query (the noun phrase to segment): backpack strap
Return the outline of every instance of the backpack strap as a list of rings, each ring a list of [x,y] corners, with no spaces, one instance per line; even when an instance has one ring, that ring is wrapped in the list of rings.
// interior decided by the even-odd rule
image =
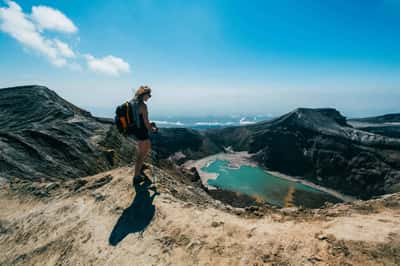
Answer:
[[[129,108],[130,110],[129,105],[130,107],[128,100],[126,103],[126,118],[127,116],[128,125],[131,124],[129,113]]]
[[[141,128],[140,117],[140,103],[138,101],[134,100],[132,102],[131,100],[132,115],[134,122],[137,128]]]

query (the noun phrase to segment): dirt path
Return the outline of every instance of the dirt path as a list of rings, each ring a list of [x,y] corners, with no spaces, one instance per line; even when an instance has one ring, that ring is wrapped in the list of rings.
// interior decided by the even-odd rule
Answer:
[[[154,192],[134,192],[131,182],[132,171],[127,168],[122,168],[86,178],[87,183],[74,191],[61,188],[54,190],[54,196],[43,199],[35,197],[9,193],[7,188],[0,191],[0,265],[263,265],[343,265],[347,263],[355,265],[400,265],[400,205],[383,200],[355,206],[339,205],[323,211],[332,214],[322,217],[319,211],[309,219],[285,219],[285,215],[293,210],[288,209],[258,218],[247,218],[227,212],[206,204],[199,205],[173,197],[181,189],[191,189],[178,186],[175,191],[170,186],[158,185],[162,193],[149,202]],[[146,208],[145,213],[153,203],[155,207],[154,217],[146,223],[146,217],[135,217],[135,207],[138,202],[143,205],[150,203]],[[142,234],[132,226],[140,222],[147,226]],[[112,180],[105,182],[104,176],[111,176]],[[144,197],[139,201],[132,203],[135,197]],[[119,236],[115,238],[115,231],[119,231]]]

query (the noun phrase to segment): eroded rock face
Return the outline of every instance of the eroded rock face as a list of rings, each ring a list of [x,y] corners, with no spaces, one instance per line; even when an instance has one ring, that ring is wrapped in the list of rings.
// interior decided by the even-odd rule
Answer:
[[[131,161],[134,155],[134,141],[123,137],[115,130],[111,119],[94,118],[90,113],[73,105],[60,97],[54,92],[43,86],[24,86],[0,89],[0,176],[7,179],[15,177],[33,180],[43,178],[47,179],[74,178],[94,174]]]
[[[269,169],[279,171],[291,175],[299,176],[324,186],[335,189],[347,194],[363,198],[398,191],[400,180],[400,140],[371,132],[359,129],[347,123],[346,118],[336,110],[331,108],[316,109],[300,108],[271,121],[258,123],[251,125],[218,129],[211,129],[199,132],[187,129],[164,129],[160,135],[162,140],[157,144],[163,158],[179,153],[184,155],[183,161],[198,158],[222,151],[227,147],[231,147],[236,151],[249,151],[257,161]]]
[[[158,133],[153,136],[152,143],[152,148],[156,153],[158,157],[162,159],[169,158],[178,164],[191,159],[198,159],[214,153],[221,152],[222,148],[217,146],[206,137],[199,131],[186,128],[161,128]]]
[[[153,147],[158,158],[167,158],[176,154],[182,154],[185,160],[196,159],[222,151],[229,146],[237,151],[246,150],[253,154],[253,158],[268,168],[292,175],[301,176],[318,184],[338,190],[347,194],[364,198],[400,190],[400,139],[390,137],[361,130],[348,124],[345,118],[337,110],[329,108],[319,109],[299,108],[274,120],[245,126],[206,130],[201,132],[183,128],[162,129],[154,138]],[[98,118],[66,101],[50,90],[41,86],[26,86],[0,89],[0,178],[5,179],[16,177],[27,179],[44,179],[74,178],[89,175],[131,162],[135,154],[135,144],[133,140],[122,136],[115,130],[111,119]],[[390,123],[396,123],[397,116],[390,116]]]
[[[381,135],[394,138],[400,138],[400,114],[388,114],[381,116],[364,118],[354,119],[349,120],[349,122],[352,126],[362,130]]]
[[[243,127],[235,127],[218,130],[210,130],[206,132],[206,136],[217,145],[233,147],[237,150],[247,150],[254,155],[254,159],[270,169],[292,175],[301,176],[318,184],[335,189],[347,194],[365,198],[390,192],[400,183],[400,140],[383,136],[354,128],[346,123],[346,119],[337,110],[328,108],[322,109],[312,109],[300,108],[269,122],[263,122]]]

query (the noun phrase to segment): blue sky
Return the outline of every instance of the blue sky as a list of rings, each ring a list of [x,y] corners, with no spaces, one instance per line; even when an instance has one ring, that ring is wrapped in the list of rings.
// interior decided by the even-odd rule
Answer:
[[[48,86],[65,98],[100,115],[111,113],[115,106],[132,95],[132,89],[144,84],[151,86],[154,92],[150,103],[150,115],[197,115],[265,114],[279,115],[298,107],[335,107],[348,116],[364,116],[400,111],[400,0],[328,1],[307,0],[297,1],[282,0],[278,1],[156,1],[147,0],[133,1],[20,1],[2,1],[0,12],[0,87],[35,83]]]

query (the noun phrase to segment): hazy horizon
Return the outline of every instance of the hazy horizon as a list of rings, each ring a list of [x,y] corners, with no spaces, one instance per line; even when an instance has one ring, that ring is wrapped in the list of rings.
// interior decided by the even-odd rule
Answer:
[[[200,121],[221,121],[220,118],[227,122],[228,121],[237,121],[243,118],[245,121],[252,120],[256,117],[261,121],[278,117],[295,110],[297,108],[303,108],[303,106],[299,106],[293,109],[289,109],[281,113],[258,113],[240,112],[220,114],[194,114],[180,113],[176,114],[172,113],[168,114],[162,114],[154,113],[150,114],[150,118],[154,120],[163,120],[171,122],[182,122],[182,120],[192,120],[197,119]],[[101,108],[86,106],[78,106],[92,113],[92,115],[99,117],[113,118],[115,114],[115,107]],[[357,118],[363,118],[368,117],[379,116],[389,114],[400,113],[400,111],[390,112],[372,112],[364,114],[356,115],[358,114],[349,114],[337,109],[340,113],[348,119]],[[329,106],[321,106],[319,107],[308,107],[311,108],[334,108]],[[232,118],[231,120],[228,118]]]
[[[109,114],[117,105],[132,97],[133,90],[143,83],[153,88],[153,96],[149,102],[150,115],[155,117],[168,116],[214,116],[245,115],[279,116],[299,107],[321,108],[326,107],[336,108],[346,117],[365,117],[400,112],[400,59],[398,26],[400,22],[400,2],[391,0],[363,1],[307,1],[300,2],[286,0],[275,2],[255,1],[250,3],[239,1],[170,1],[159,2],[138,0],[127,3],[101,0],[87,2],[19,0],[0,2],[0,73],[0,87],[34,84],[47,86],[65,99],[98,115]]]

